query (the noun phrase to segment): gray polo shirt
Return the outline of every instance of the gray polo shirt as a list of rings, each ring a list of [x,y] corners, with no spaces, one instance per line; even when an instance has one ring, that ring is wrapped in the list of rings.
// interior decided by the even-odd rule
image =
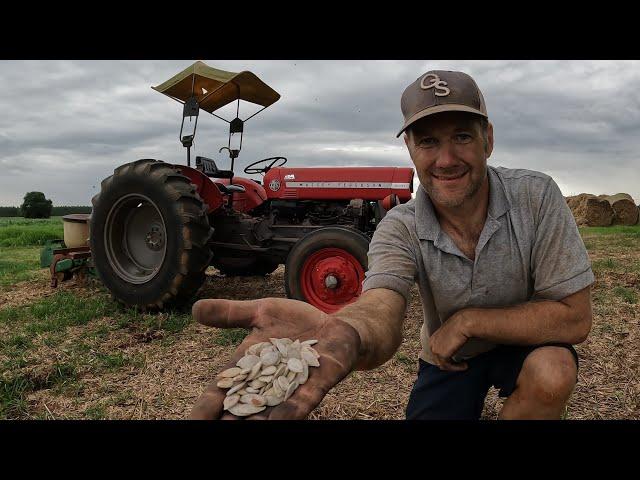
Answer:
[[[475,260],[468,259],[440,227],[427,191],[420,185],[415,198],[390,210],[376,228],[368,252],[368,267],[363,284],[363,291],[376,288],[387,288],[401,293],[409,304],[411,287],[417,282],[423,308],[424,322],[421,329],[422,359],[434,364],[429,348],[428,338],[453,314],[463,308],[477,306],[509,306],[537,299],[559,300],[592,284],[594,277],[586,250],[571,212],[559,188],[550,176],[536,171],[488,166],[489,188],[488,214],[475,251]],[[466,359],[493,348],[495,344],[479,339],[470,339],[453,357],[457,360]]]

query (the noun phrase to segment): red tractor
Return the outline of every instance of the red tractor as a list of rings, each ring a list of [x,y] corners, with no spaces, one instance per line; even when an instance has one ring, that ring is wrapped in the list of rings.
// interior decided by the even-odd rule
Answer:
[[[377,224],[393,206],[410,200],[413,189],[413,169],[392,167],[286,168],[287,158],[273,157],[253,162],[244,169],[245,174],[264,174],[263,182],[234,175],[234,162],[240,151],[245,120],[238,118],[240,99],[263,107],[256,114],[276,102],[281,96],[251,72],[232,73],[212,68],[200,61],[154,89],[184,104],[180,139],[187,152],[187,166],[144,158],[116,168],[113,175],[102,181],[100,193],[94,197],[90,225],[90,248],[94,266],[100,278],[116,299],[127,305],[148,309],[158,309],[187,302],[205,281],[205,271],[211,264],[226,275],[266,275],[285,264],[285,286],[288,297],[305,301],[330,314],[359,297],[367,265],[368,244]],[[193,168],[190,155],[200,109],[230,123],[228,147],[220,148],[229,152],[231,168],[223,171],[213,159],[197,156]],[[236,118],[229,121],[213,113],[237,99]],[[232,138],[241,139],[239,148],[231,149]]]

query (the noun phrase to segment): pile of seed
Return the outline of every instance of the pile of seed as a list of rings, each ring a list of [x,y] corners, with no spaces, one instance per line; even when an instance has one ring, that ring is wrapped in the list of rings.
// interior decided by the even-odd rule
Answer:
[[[224,402],[224,409],[237,416],[246,416],[261,412],[268,406],[275,406],[287,400],[295,391],[298,387],[307,381],[309,374],[309,367],[319,367],[319,355],[312,345],[316,344],[318,340],[294,341],[288,338],[270,338],[270,342],[262,342],[253,345],[246,350],[245,355],[236,363],[236,367],[225,370],[217,376],[218,380],[217,386],[224,389],[229,389]]]

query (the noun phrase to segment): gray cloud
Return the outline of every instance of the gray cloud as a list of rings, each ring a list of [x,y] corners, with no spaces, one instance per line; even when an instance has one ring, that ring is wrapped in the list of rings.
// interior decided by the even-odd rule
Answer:
[[[206,60],[207,64],[231,71],[251,70],[282,95],[281,100],[246,124],[242,153],[236,164],[237,173],[251,161],[280,154],[289,158],[288,166],[392,165],[411,166],[402,140],[394,137],[402,121],[399,105],[403,88],[428,69],[462,70],[472,75],[482,89],[495,130],[496,145],[489,164],[538,170],[551,174],[566,195],[586,191],[594,193],[629,192],[640,203],[636,158],[640,143],[640,62],[624,61],[294,61],[227,61]],[[40,189],[57,204],[88,204],[102,180],[118,165],[140,158],[151,157],[184,164],[186,155],[178,140],[182,106],[150,89],[192,63],[188,61],[0,61],[0,205],[19,205],[25,192]],[[216,152],[227,143],[227,124],[204,113],[199,120],[195,154],[210,156],[228,169],[228,158]],[[231,119],[231,106],[223,113]],[[241,117],[253,111],[241,109]]]

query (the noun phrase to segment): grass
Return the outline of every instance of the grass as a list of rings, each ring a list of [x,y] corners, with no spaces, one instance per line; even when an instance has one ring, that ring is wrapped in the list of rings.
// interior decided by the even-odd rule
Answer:
[[[0,379],[0,418],[19,418],[24,416],[27,412],[26,393],[33,388],[32,382],[24,376],[18,376],[8,380]]]
[[[53,386],[75,380],[77,367],[71,363],[61,362],[63,363],[55,363],[52,370],[50,374],[46,379],[44,386],[47,387]]]
[[[579,230],[582,235],[611,235],[620,236],[620,235],[633,237],[640,238],[640,225],[636,225],[632,226],[620,226],[598,227],[579,227]]]
[[[215,344],[223,346],[239,345],[244,339],[248,335],[249,331],[245,329],[239,328],[235,328],[233,329],[218,329],[214,342]]]
[[[179,333],[192,321],[191,314],[173,310],[167,312],[147,314],[149,313],[141,313],[131,308],[123,309],[123,313],[115,320],[119,328],[124,328],[134,324],[138,325],[145,328],[150,332],[161,330],[172,333]]]
[[[604,259],[599,259],[592,262],[592,269],[597,270],[616,270],[621,265],[617,261],[612,258],[606,258]]]
[[[25,335],[21,334],[17,334],[10,337],[6,342],[1,342],[5,345],[13,348],[17,350],[25,350],[29,349],[32,345],[32,339]]]
[[[0,248],[0,288],[5,288],[20,282],[32,279],[41,269],[40,264],[40,247],[4,247]]]
[[[395,359],[400,362],[406,365],[411,365],[411,366],[415,363],[415,359],[409,357],[403,353],[399,352],[398,351],[395,355]]]
[[[96,357],[100,365],[107,370],[117,370],[129,364],[129,358],[120,352],[116,352],[115,354],[103,353],[97,353]]]
[[[631,289],[622,286],[618,286],[613,289],[613,293],[625,303],[634,304],[638,303],[638,295]]]
[[[103,347],[104,340],[113,330],[126,329],[127,333],[139,331],[162,331],[169,336],[178,334],[192,321],[190,315],[179,311],[156,314],[144,314],[122,308],[112,300],[104,288],[96,288],[88,295],[78,295],[77,291],[58,290],[53,294],[29,304],[19,306],[0,308],[0,374],[0,419],[34,417],[35,413],[28,415],[27,395],[42,389],[50,389],[57,394],[73,397],[81,394],[86,386],[79,380],[83,375],[98,376],[110,373],[143,369],[146,364],[146,356]],[[105,418],[107,403],[97,403],[86,410],[85,417],[94,419]],[[56,351],[55,361],[47,367],[46,360],[38,360],[37,352],[45,346]],[[68,335],[70,328],[75,328],[72,338]]]
[[[103,403],[99,402],[94,405],[88,408],[84,412],[84,414],[87,419],[94,420],[100,420],[108,418],[107,417],[106,407]]]
[[[9,379],[0,378],[0,419],[5,418],[23,418],[27,411],[27,404],[26,397],[28,393],[32,391],[56,387],[75,382],[76,378],[76,368],[74,364],[64,363],[55,363],[46,374],[37,377],[26,375],[16,375]]]
[[[169,333],[179,333],[192,321],[190,315],[182,312],[172,312],[156,314],[142,314],[129,309],[121,309],[106,292],[97,288],[93,295],[87,297],[79,296],[76,292],[61,290],[50,296],[26,305],[0,309],[0,324],[11,326],[14,331],[13,336],[8,339],[0,339],[0,344],[14,346],[22,344],[27,345],[36,335],[45,335],[44,344],[57,345],[63,338],[64,331],[69,327],[86,325],[93,320],[105,317],[113,318],[117,328],[134,328],[156,330],[162,330]],[[100,325],[86,331],[88,337],[99,338],[108,334],[111,329],[106,325]]]
[[[591,263],[592,269],[595,274],[605,274],[609,273],[628,274],[640,274],[640,260],[636,260],[628,259],[624,261],[615,259],[611,257],[606,257],[593,260]],[[637,249],[640,249],[640,242],[636,242],[638,243]]]
[[[14,247],[39,246],[43,245],[46,240],[63,238],[63,222],[62,217],[52,217],[48,219],[27,219],[19,217],[4,217],[0,219],[0,247]]]
[[[580,227],[579,230],[586,247],[589,252],[600,250],[616,253],[626,250],[636,248],[640,245],[640,225],[634,226],[589,227]]]
[[[71,397],[77,397],[83,394],[85,387],[84,383],[80,381],[70,381],[60,385],[56,385],[52,390],[58,395],[63,395]]]
[[[132,356],[126,355],[121,352],[111,353],[103,353],[97,352],[94,357],[98,360],[98,366],[107,371],[116,371],[126,367],[132,366],[139,369],[143,367],[145,363],[144,357],[140,355]]]
[[[397,351],[394,356],[395,360],[401,364],[406,372],[417,373],[417,362],[415,357],[406,355],[404,352]]]
[[[62,216],[53,216],[46,219],[33,219],[21,217],[0,217],[0,228],[5,227],[23,226],[42,225],[51,225],[58,224],[62,225]]]
[[[14,313],[5,319],[4,311],[0,309],[0,322],[5,321],[11,322],[22,321],[26,332],[32,335],[48,332],[60,332],[70,326],[84,325],[93,319],[112,314],[117,311],[117,307],[106,295],[90,298],[81,298],[72,292],[60,291],[55,294],[22,308],[12,309]]]
[[[46,372],[37,376],[21,373],[21,369],[29,365],[26,355],[34,348],[34,340],[43,335],[43,343],[49,347],[55,347],[64,340],[63,334],[67,327],[85,324],[96,316],[102,316],[115,308],[103,298],[82,299],[68,292],[60,291],[50,297],[42,299],[30,305],[0,309],[0,324],[12,326],[10,335],[0,335],[0,353],[10,358],[2,365],[0,385],[0,418],[23,418],[25,414],[26,396],[30,392],[47,388],[56,388],[68,391],[77,391],[77,374],[80,366],[85,362],[81,355],[68,357],[53,363]]]
[[[63,238],[63,222],[62,217],[52,217],[48,219],[27,219],[20,217],[0,217],[0,288],[5,288],[19,282],[32,279],[40,269],[40,248],[46,240],[59,239]]]

